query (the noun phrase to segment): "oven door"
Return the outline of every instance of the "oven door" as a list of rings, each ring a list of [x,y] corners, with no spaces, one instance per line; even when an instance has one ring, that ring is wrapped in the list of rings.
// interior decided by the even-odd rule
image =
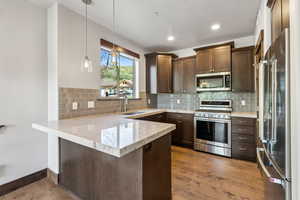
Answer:
[[[195,142],[199,143],[208,144],[216,146],[221,147],[231,148],[231,120],[210,119],[196,117],[194,122],[195,128]]]

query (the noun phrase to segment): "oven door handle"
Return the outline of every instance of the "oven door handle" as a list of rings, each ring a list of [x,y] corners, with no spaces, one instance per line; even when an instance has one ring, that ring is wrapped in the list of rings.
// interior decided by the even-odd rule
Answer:
[[[195,117],[195,121],[201,121],[212,122],[227,123],[231,124],[231,120],[227,120],[226,118],[226,120],[222,119],[206,118]]]

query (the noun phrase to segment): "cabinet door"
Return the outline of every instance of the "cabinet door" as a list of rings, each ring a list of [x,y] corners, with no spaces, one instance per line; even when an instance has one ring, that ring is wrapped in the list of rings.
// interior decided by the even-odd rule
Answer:
[[[173,92],[176,93],[182,93],[183,91],[183,81],[184,77],[183,64],[183,60],[181,59],[173,62]]]
[[[182,144],[183,128],[183,123],[182,116],[180,114],[176,113],[167,113],[167,123],[171,123],[176,125],[176,129],[172,132],[172,144],[175,145],[180,145]]]
[[[195,93],[195,67],[196,61],[195,57],[191,57],[189,58],[183,59],[183,92],[186,93]]]
[[[206,50],[201,50],[197,51],[196,58],[196,73],[199,74],[209,73],[212,72],[212,68],[211,64],[212,60],[211,55],[212,57],[210,49],[204,49]]]
[[[273,6],[272,11],[272,40],[273,42],[277,39],[280,34],[282,30],[282,7],[281,0],[276,0]]]
[[[213,72],[231,72],[231,46],[221,46],[223,47],[218,47],[211,50],[212,52],[212,62]]]
[[[172,57],[168,55],[158,55],[157,57],[158,73],[157,71],[158,85],[158,92],[161,93],[172,93]]]
[[[185,146],[191,148],[193,148],[194,138],[194,115],[192,114],[181,114],[183,118],[183,131],[182,129],[183,134],[181,143]]]
[[[253,63],[254,61],[253,48],[249,48],[245,49],[244,48],[240,50],[233,51],[232,56],[232,91],[235,92],[254,92],[254,70]]]

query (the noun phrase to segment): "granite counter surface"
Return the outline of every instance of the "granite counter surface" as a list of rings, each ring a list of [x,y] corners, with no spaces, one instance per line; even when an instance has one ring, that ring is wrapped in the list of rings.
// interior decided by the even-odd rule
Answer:
[[[146,116],[166,112],[166,110],[158,109],[154,109],[152,110],[139,110],[139,114],[130,115],[118,114],[113,114],[99,115],[75,118],[63,120],[52,121],[32,124],[33,128],[46,133],[51,134],[66,140],[112,155],[117,157],[121,157],[175,130],[176,126],[173,124],[146,121],[135,119]]]

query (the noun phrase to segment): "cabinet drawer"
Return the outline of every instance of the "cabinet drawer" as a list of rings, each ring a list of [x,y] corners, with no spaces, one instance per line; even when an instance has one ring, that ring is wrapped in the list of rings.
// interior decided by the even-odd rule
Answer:
[[[254,145],[255,143],[255,139],[254,135],[248,135],[236,134],[232,134],[232,141],[236,143],[246,143]]]
[[[232,120],[232,124],[234,125],[249,126],[255,126],[256,122],[256,119],[248,118],[239,118],[233,117]]]
[[[173,113],[169,112],[171,113],[167,113],[167,119],[174,120],[187,121],[191,120],[192,122],[193,120],[194,115],[193,114],[177,113]]]
[[[243,160],[256,161],[256,146],[254,144],[250,144],[244,143],[233,142],[232,145],[232,158],[241,159]]]
[[[249,126],[233,125],[232,128],[232,132],[233,134],[246,135],[251,135],[255,136],[255,128],[250,126]]]

